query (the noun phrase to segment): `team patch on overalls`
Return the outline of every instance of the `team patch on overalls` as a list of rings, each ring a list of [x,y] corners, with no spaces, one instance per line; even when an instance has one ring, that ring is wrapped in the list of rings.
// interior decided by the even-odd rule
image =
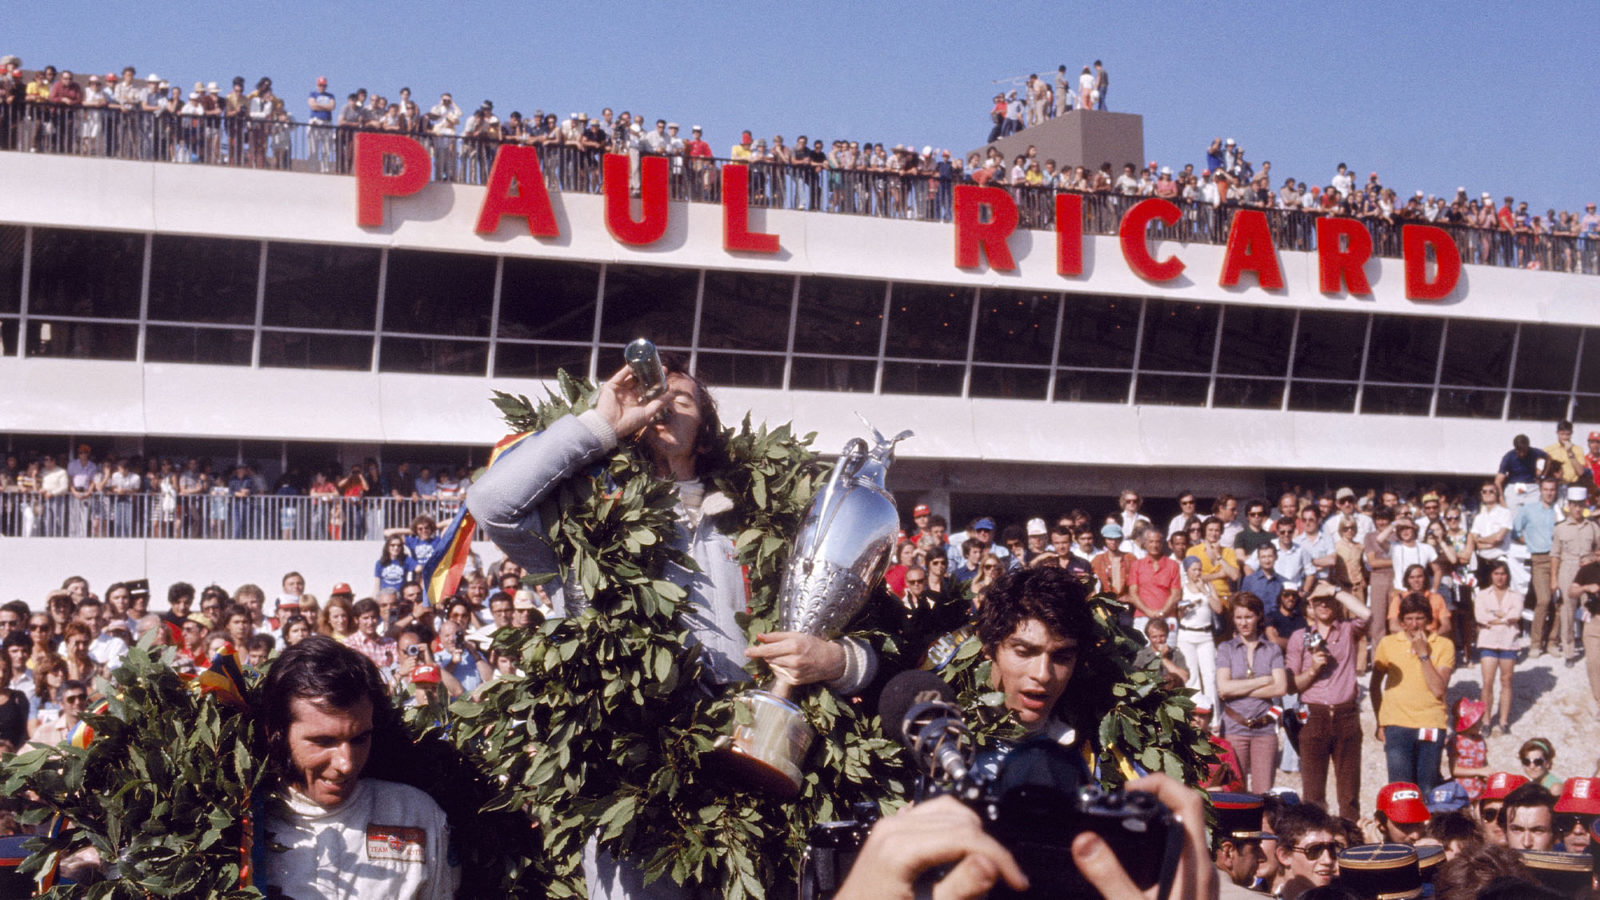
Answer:
[[[366,827],[366,843],[367,859],[375,861],[395,861],[420,863],[424,861],[424,848],[426,841],[426,830],[420,828],[371,824]]]

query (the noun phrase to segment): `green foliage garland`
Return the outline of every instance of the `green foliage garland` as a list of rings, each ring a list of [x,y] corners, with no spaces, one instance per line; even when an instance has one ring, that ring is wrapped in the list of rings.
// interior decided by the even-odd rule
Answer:
[[[588,607],[576,615],[546,623],[519,647],[526,679],[494,683],[472,701],[451,706],[453,740],[504,785],[494,807],[526,810],[542,825],[549,896],[582,896],[581,850],[592,834],[614,854],[643,866],[647,874],[734,898],[779,895],[792,890],[805,831],[814,822],[841,817],[855,801],[887,802],[904,793],[898,751],[855,704],[818,687],[801,693],[799,702],[817,733],[800,798],[778,802],[720,778],[709,751],[737,715],[731,695],[706,691],[698,649],[691,647],[682,618],[690,603],[685,592],[667,579],[668,565],[694,569],[694,563],[665,540],[676,529],[676,488],[651,474],[647,462],[624,444],[592,470],[567,480],[541,509],[545,539],[558,553],[561,581],[581,587]],[[776,597],[791,540],[826,472],[806,445],[785,427],[753,427],[748,419],[723,435],[730,465],[710,475],[714,488],[732,500],[733,509],[715,521],[735,541],[749,580],[750,612],[743,620],[749,636],[773,629]],[[537,406],[526,398],[499,394],[496,403],[514,430],[537,430],[592,405],[596,387],[560,374],[557,390]]]

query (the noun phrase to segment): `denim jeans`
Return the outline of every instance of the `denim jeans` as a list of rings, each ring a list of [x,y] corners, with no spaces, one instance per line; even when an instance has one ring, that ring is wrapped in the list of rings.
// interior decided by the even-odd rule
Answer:
[[[1399,726],[1384,726],[1384,748],[1389,782],[1410,782],[1416,784],[1425,795],[1440,783],[1440,765],[1443,748],[1444,729],[1440,729],[1440,739],[1431,741],[1419,740],[1418,729]]]

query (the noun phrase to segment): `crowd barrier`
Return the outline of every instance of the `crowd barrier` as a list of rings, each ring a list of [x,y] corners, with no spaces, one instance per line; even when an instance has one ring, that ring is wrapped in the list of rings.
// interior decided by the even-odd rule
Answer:
[[[417,515],[430,515],[443,527],[459,512],[462,499],[347,498],[334,495],[290,495],[280,494],[237,496],[229,494],[167,495],[157,493],[68,495],[51,496],[35,491],[0,492],[0,537],[35,537],[248,540],[379,541],[387,528],[408,528]]]
[[[0,151],[34,152],[107,158],[345,174],[352,172],[354,137],[361,129],[341,125],[40,104],[0,106]],[[750,165],[750,201],[758,207],[948,222],[952,211],[952,183],[924,173],[909,174],[885,169],[841,169],[818,165],[759,162]],[[1464,263],[1600,275],[1600,237],[1529,233],[1442,224],[1455,239]],[[501,140],[413,133],[429,150],[435,180],[480,185],[486,182]],[[534,140],[549,188],[563,192],[600,193],[602,147]],[[1225,244],[1235,206],[1176,201],[1185,213],[1174,227],[1152,226],[1158,236],[1192,243]],[[731,159],[671,156],[671,196],[675,201],[714,202],[721,200],[720,166]],[[1314,251],[1316,212],[1268,209],[1279,249]],[[1114,235],[1123,212],[1142,197],[1109,193],[1084,193],[1085,232]],[[1017,200],[1023,228],[1047,229],[1054,226],[1053,187],[1007,186]],[[1364,217],[1377,256],[1400,258],[1402,222]],[[636,183],[640,150],[628,151]]]

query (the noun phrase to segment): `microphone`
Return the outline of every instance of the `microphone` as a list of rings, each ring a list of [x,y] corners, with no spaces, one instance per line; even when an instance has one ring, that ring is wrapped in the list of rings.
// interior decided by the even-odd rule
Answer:
[[[879,709],[887,734],[910,750],[924,774],[937,781],[959,782],[968,774],[973,746],[971,735],[965,724],[952,687],[937,675],[921,670],[905,671],[891,679],[880,694]]]

